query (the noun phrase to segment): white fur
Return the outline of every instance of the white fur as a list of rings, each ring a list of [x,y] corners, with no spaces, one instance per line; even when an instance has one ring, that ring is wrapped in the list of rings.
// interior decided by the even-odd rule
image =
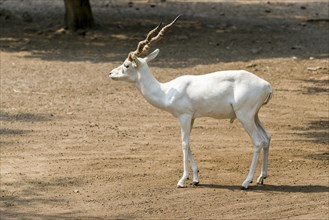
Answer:
[[[184,172],[182,177],[177,184],[178,187],[184,187],[185,182],[188,177],[188,159],[191,163],[193,172],[193,183],[198,184],[199,182],[197,165],[192,154],[190,147],[190,133],[193,126],[194,119],[200,117],[211,117],[219,119],[231,119],[232,122],[236,117],[240,121],[251,138],[254,146],[254,153],[249,173],[246,179],[242,184],[242,189],[248,189],[248,184],[252,181],[261,149],[263,149],[263,161],[261,174],[256,182],[262,184],[267,175],[268,155],[270,140],[270,136],[265,130],[258,117],[258,112],[261,106],[267,103],[271,97],[272,93],[272,89],[269,83],[253,74],[243,70],[222,71],[201,75],[187,75],[179,77],[166,83],[161,83],[156,80],[149,70],[148,63],[156,57],[159,52],[158,49],[144,58],[135,58],[132,62],[127,59],[122,65],[111,71],[110,78],[114,80],[122,80],[134,83],[137,88],[148,102],[158,108],[168,111],[180,120],[184,167]]]

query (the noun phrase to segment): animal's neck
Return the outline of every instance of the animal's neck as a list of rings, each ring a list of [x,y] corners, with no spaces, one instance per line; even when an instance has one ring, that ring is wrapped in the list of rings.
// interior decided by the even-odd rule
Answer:
[[[153,105],[159,108],[163,109],[165,105],[165,94],[163,90],[162,89],[161,83],[152,75],[149,69],[150,68],[142,68],[144,69],[140,70],[138,78],[136,82],[136,86],[137,88],[148,102]]]

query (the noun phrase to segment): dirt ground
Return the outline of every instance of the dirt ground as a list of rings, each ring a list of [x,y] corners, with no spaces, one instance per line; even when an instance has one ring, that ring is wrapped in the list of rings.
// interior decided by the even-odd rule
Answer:
[[[0,0],[1,44],[1,108],[0,112],[1,162],[1,192],[0,203],[1,219],[328,219],[329,213],[329,132],[329,76],[328,53],[329,47],[328,2],[324,0],[312,1],[256,1],[130,1],[91,1],[94,15],[98,25],[96,29],[72,34],[61,28],[64,11],[63,0],[46,1],[36,0]],[[108,77],[109,71],[119,65],[136,46],[138,41],[161,20],[168,22],[178,14],[184,14],[176,25],[157,46],[162,51],[150,67],[158,80],[164,82],[184,74],[199,74],[228,69],[246,69],[269,81],[274,89],[274,96],[270,103],[262,108],[260,117],[268,131],[272,134],[269,162],[269,175],[263,186],[252,183],[248,191],[241,191],[240,186],[247,175],[252,156],[252,147],[250,139],[238,121],[230,125],[229,120],[218,120],[207,118],[197,119],[192,132],[191,146],[200,170],[200,186],[177,189],[176,185],[183,171],[179,123],[174,117],[153,107],[145,101],[132,84],[111,81]],[[258,165],[256,176],[261,172]]]

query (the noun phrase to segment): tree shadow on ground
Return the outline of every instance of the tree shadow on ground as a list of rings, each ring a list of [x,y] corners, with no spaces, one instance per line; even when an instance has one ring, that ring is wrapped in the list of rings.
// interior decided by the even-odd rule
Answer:
[[[18,129],[13,129],[1,128],[0,131],[0,135],[21,135],[26,133],[29,131]]]
[[[138,42],[144,38],[147,32],[155,26],[163,19],[166,24],[178,14],[184,14],[170,33],[167,33],[163,40],[157,45],[161,50],[160,59],[153,64],[159,66],[184,67],[222,62],[246,61],[263,58],[298,57],[305,59],[310,57],[323,58],[328,57],[329,44],[323,36],[328,35],[329,25],[326,19],[328,15],[322,7],[326,6],[325,2],[294,3],[279,3],[275,4],[265,3],[244,4],[228,2],[212,3],[205,2],[189,3],[178,2],[159,4],[150,7],[150,3],[133,3],[133,6],[99,3],[92,5],[95,17],[99,24],[97,30],[87,31],[81,31],[76,34],[70,34],[60,28],[58,20],[64,12],[60,10],[56,12],[52,11],[52,16],[48,15],[47,10],[34,12],[29,11],[31,17],[35,17],[32,23],[23,21],[15,15],[23,12],[11,11],[10,7],[1,13],[0,19],[2,28],[0,38],[2,50],[12,52],[23,51],[27,53],[23,57],[50,60],[104,62],[122,62],[130,51],[134,50]]]
[[[11,124],[13,122],[23,122],[30,123],[41,122],[50,121],[52,116],[52,115],[41,114],[25,113],[12,114],[2,111],[0,111],[0,122],[8,122]],[[2,146],[11,145],[15,143],[15,141],[5,141],[6,137],[15,135],[16,136],[23,135],[28,133],[32,131],[31,130],[11,128],[6,127],[10,124],[7,123],[1,123],[0,134],[0,146]]]
[[[307,126],[308,127],[294,127],[293,130],[297,132],[294,133],[299,136],[305,137],[307,141],[309,141],[320,144],[328,145],[329,143],[329,120],[327,119],[322,119],[318,120],[315,120],[310,122]],[[329,157],[326,158],[329,159]]]
[[[69,202],[65,196],[50,197],[46,192],[52,187],[62,187],[63,190],[57,194],[62,194],[66,187],[74,186],[75,187],[82,185],[81,181],[79,179],[70,177],[65,177],[63,178],[55,178],[49,181],[43,180],[34,181],[24,180],[16,180],[15,182],[7,183],[2,182],[2,188],[1,192],[0,203],[5,208],[1,210],[1,217],[4,219],[14,218],[23,219],[66,219],[79,218],[79,216],[83,216],[83,218],[90,219],[102,219],[97,217],[89,216],[85,213],[73,212],[64,211],[65,210],[63,207],[63,213],[55,214],[44,214],[40,208],[40,212],[34,212],[25,211],[25,207],[31,206],[42,207],[69,206]],[[15,187],[17,189],[22,190],[20,196],[16,196],[11,190],[6,190],[11,187]]]
[[[326,80],[311,79],[307,80],[304,80],[302,81],[308,85],[304,87],[303,92],[305,94],[320,94],[329,95],[329,80]],[[326,72],[323,75],[329,74]],[[327,71],[329,70],[324,70]]]
[[[291,128],[294,130],[294,134],[306,138],[301,141],[306,141],[311,142],[322,145],[327,146],[329,145],[329,120],[327,119],[322,119],[318,120],[315,120],[310,122],[307,126],[308,127],[297,127]],[[329,152],[327,147],[325,152],[321,152],[314,154],[309,155],[309,158],[316,160],[320,160],[329,161]]]
[[[310,121],[307,125],[300,127],[292,127],[293,134],[304,138],[297,141],[306,141],[327,146],[329,145],[329,122],[328,118],[320,118]],[[329,101],[328,97],[329,93],[329,81],[326,77],[328,73],[326,68],[317,67],[313,70],[317,70],[317,77],[321,76],[322,79],[313,79],[301,80],[303,84],[302,91],[301,89],[302,94],[309,95],[322,95],[325,100]],[[311,158],[321,160],[329,160],[329,151],[327,151],[312,155],[310,155]]]
[[[34,122],[49,121],[51,116],[51,115],[26,113],[11,114],[6,112],[0,111],[0,121],[13,121],[30,122]]]

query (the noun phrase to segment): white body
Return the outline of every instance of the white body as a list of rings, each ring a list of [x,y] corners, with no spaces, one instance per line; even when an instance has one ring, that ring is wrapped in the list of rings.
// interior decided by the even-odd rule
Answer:
[[[262,184],[267,174],[268,152],[270,141],[270,137],[260,122],[258,116],[258,112],[261,106],[267,103],[271,97],[272,89],[269,83],[253,74],[242,70],[223,71],[211,73],[203,75],[187,75],[179,77],[166,83],[161,83],[156,80],[151,73],[148,66],[148,62],[154,59],[160,50],[156,50],[145,58],[137,58],[133,61],[126,60],[123,65],[111,71],[110,77],[115,80],[123,80],[135,83],[137,88],[149,103],[159,108],[167,111],[179,119],[181,127],[182,143],[184,166],[184,173],[177,186],[184,187],[185,182],[188,177],[188,160],[191,161],[193,173],[193,183],[198,184],[199,182],[197,166],[192,154],[189,143],[191,130],[193,126],[194,119],[200,117],[211,117],[219,119],[231,119],[232,122],[237,117],[252,139],[254,147],[254,155],[248,176],[242,185],[242,189],[247,189],[249,184],[253,178],[260,150],[264,148],[264,156],[262,170],[257,182]]]

